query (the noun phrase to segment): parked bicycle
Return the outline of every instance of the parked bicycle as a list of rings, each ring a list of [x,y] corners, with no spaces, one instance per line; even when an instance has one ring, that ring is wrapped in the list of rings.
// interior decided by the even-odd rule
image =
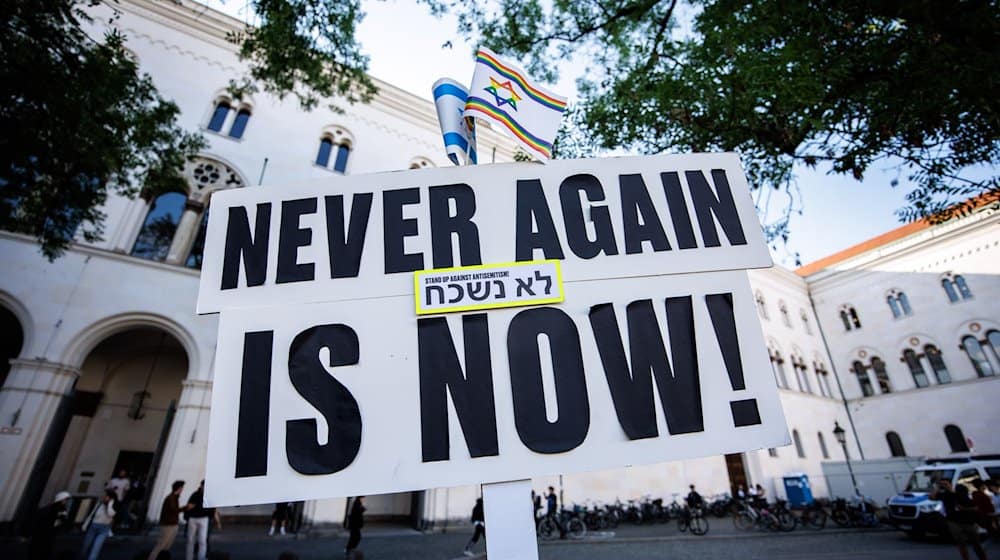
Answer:
[[[678,528],[681,532],[685,532],[689,530],[692,534],[700,536],[705,535],[709,529],[709,523],[707,518],[705,517],[703,508],[684,508],[681,512],[678,518]]]
[[[837,525],[841,527],[874,528],[878,526],[880,522],[876,513],[875,504],[862,496],[861,498],[855,498],[850,502],[843,498],[836,499],[833,503],[830,516]]]

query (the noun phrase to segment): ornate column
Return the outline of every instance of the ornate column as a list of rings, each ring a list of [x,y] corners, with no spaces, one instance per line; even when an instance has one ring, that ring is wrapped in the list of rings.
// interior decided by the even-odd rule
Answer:
[[[201,222],[201,215],[204,207],[202,203],[189,199],[185,202],[185,206],[165,260],[167,264],[183,265],[187,257]]]
[[[12,368],[0,393],[0,522],[12,521],[14,517],[59,407],[72,389],[80,373],[79,369],[71,366],[39,359],[35,360],[11,360]]]

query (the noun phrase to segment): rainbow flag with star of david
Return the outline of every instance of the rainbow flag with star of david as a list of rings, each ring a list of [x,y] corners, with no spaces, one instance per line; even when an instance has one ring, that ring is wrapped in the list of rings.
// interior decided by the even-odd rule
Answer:
[[[489,49],[480,48],[477,54],[475,70],[465,107],[464,116],[484,118],[497,123],[514,137],[523,148],[543,162],[551,158],[552,148],[568,99],[555,94],[530,81],[525,72],[513,64],[502,60]]]

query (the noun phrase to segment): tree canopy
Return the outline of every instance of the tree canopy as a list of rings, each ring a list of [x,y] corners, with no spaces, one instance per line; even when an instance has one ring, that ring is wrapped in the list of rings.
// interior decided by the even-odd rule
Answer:
[[[552,79],[570,58],[588,68],[578,82],[579,97],[556,145],[558,155],[590,155],[607,149],[646,153],[726,150],[740,152],[753,188],[789,188],[797,165],[826,168],[862,180],[871,169],[897,165],[910,193],[901,218],[946,217],[969,210],[972,203],[953,204],[977,195],[976,203],[1000,200],[1000,181],[995,171],[1000,153],[1000,6],[989,0],[936,1],[780,0],[500,0],[490,3],[449,0],[420,0],[434,13],[452,12],[467,38],[522,61],[537,78]],[[33,234],[51,259],[77,235],[96,240],[104,222],[99,208],[110,190],[128,195],[176,189],[184,160],[202,148],[203,138],[177,126],[178,107],[161,95],[125,49],[125,38],[113,30],[98,38],[88,36],[89,10],[104,3],[114,9],[118,0],[8,0],[0,8],[4,29],[0,42],[0,228]],[[369,100],[375,91],[354,29],[363,16],[359,0],[249,0],[255,22],[230,37],[250,70],[230,83],[235,96],[258,89],[281,97],[295,95],[303,108]],[[777,223],[769,233],[787,236],[785,224]]]

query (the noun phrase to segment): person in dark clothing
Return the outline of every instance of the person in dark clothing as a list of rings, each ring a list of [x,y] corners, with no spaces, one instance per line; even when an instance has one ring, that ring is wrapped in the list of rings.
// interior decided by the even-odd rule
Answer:
[[[268,534],[270,536],[274,535],[277,528],[282,536],[286,534],[286,526],[289,514],[289,503],[286,502],[276,503],[272,516],[271,525]]]
[[[996,512],[995,512],[993,500],[990,495],[986,493],[986,483],[978,479],[971,482],[974,490],[971,494],[971,499],[977,511],[977,524],[988,532],[992,536],[994,535],[993,520]]]
[[[33,560],[48,560],[51,555],[55,535],[68,527],[67,520],[67,510],[71,495],[64,490],[56,494],[54,502],[42,508],[37,512],[29,546],[29,552],[28,559]]]
[[[465,556],[472,556],[474,555],[471,550],[472,546],[478,543],[480,537],[485,535],[485,526],[483,506],[483,498],[478,498],[472,512],[471,520],[475,527],[473,536],[472,537],[465,547],[464,552]]]
[[[553,487],[549,485],[548,489],[548,493],[546,496],[546,501],[547,507],[546,516],[551,518],[555,523],[560,533],[560,539],[566,539],[566,532],[565,528],[561,522],[558,510],[558,500]]]
[[[703,507],[704,503],[704,499],[696,490],[694,485],[689,485],[690,491],[685,499],[688,507],[692,509]]]
[[[962,560],[970,560],[968,548],[970,544],[980,560],[986,560],[985,551],[980,543],[978,538],[977,511],[966,486],[959,484],[953,491],[950,480],[940,480],[936,489],[931,495],[931,499],[940,500],[944,507],[950,533],[958,547]]]
[[[533,489],[531,493],[533,506],[534,518],[536,523],[540,516],[539,512],[542,510],[541,499],[541,495],[536,494]]]
[[[186,553],[186,560],[194,560],[196,544],[198,549],[197,556],[198,560],[205,560],[208,552],[210,522],[214,519],[217,529],[221,529],[221,520],[216,508],[205,508],[203,504],[204,494],[204,479],[196,491],[190,496],[186,508],[186,518],[188,522]]]
[[[354,499],[348,518],[348,522],[349,538],[345,550],[345,558],[351,559],[354,552],[361,540],[361,532],[364,522],[363,514],[365,510],[363,503],[364,496],[357,496]]]
[[[161,551],[169,551],[175,540],[179,527],[180,510],[179,499],[185,483],[181,480],[177,480],[172,485],[172,491],[164,499],[161,508],[159,524],[160,534],[157,541],[149,555],[147,560],[156,560]]]

